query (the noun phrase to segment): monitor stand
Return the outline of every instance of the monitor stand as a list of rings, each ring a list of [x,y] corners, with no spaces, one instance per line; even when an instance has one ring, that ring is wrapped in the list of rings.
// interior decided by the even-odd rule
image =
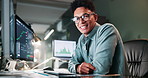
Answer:
[[[54,67],[53,65],[54,69],[59,69],[61,64],[64,63],[68,62],[68,61],[64,59],[65,60],[63,60],[59,58],[55,58],[54,61],[55,59],[54,63]]]
[[[59,60],[61,59],[55,58],[54,67],[54,69],[58,69],[59,67]]]

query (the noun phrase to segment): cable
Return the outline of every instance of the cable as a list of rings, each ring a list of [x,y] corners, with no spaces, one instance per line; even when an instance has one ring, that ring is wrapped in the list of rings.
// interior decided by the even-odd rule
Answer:
[[[53,57],[50,58],[37,65],[32,68],[33,69],[34,69],[46,63],[51,60],[56,59],[60,60],[60,59]]]

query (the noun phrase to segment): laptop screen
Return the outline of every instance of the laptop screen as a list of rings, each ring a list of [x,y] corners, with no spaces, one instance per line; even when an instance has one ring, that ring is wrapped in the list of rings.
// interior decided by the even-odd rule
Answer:
[[[72,41],[60,40],[54,40],[53,43],[52,48],[53,46],[53,57],[66,58],[71,58],[71,57],[75,50],[76,45],[76,41]]]

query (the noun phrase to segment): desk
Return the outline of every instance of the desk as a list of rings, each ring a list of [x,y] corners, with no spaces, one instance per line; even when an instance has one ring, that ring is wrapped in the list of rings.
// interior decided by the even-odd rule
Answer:
[[[77,75],[63,75],[57,76],[44,73],[43,72],[42,70],[28,70],[26,71],[11,71],[13,72],[8,71],[0,72],[0,78],[139,78],[137,77],[133,77],[125,76],[121,76],[117,74],[111,75],[99,75],[95,74],[85,75],[75,74]],[[147,78],[145,77],[140,77],[143,78]]]
[[[46,74],[42,72],[44,71],[38,70],[26,70],[24,71],[4,71],[0,72],[0,78],[60,78],[58,76]]]

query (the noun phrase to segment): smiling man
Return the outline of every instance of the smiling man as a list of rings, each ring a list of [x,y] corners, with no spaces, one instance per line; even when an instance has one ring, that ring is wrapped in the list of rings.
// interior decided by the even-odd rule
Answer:
[[[74,15],[73,21],[74,21],[77,28],[82,34],[79,38],[75,51],[70,61],[69,62],[68,68],[70,72],[74,73],[85,74],[124,74],[126,64],[125,60],[124,55],[123,43],[119,33],[117,29],[111,24],[107,23],[103,25],[100,25],[96,22],[98,18],[98,16],[95,12],[95,9],[93,3],[89,0],[75,0],[71,5],[72,11]]]

